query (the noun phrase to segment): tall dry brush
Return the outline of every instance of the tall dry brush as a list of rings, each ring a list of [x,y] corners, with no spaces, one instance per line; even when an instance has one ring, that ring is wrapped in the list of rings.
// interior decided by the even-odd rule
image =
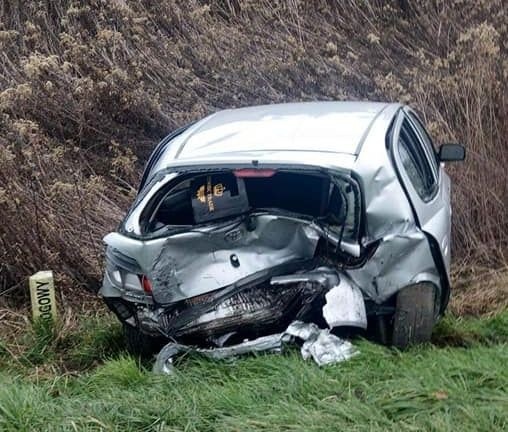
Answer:
[[[409,103],[421,112],[437,142],[458,141],[467,145],[468,163],[450,169],[454,180],[454,254],[463,264],[496,266],[506,262],[508,217],[506,206],[508,199],[507,44],[508,38],[506,2],[499,0],[467,1],[376,1],[230,0],[200,1],[52,0],[33,2],[6,0],[0,2],[0,292],[9,290],[18,297],[27,275],[41,268],[54,268],[69,290],[74,285],[98,286],[102,250],[101,237],[118,223],[135,190],[144,159],[157,140],[176,127],[218,109],[259,103],[313,100],[373,99]]]

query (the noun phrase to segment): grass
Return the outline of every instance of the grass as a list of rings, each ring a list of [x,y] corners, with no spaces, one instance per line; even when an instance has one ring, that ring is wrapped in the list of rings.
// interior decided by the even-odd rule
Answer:
[[[155,376],[150,371],[151,362],[141,362],[125,353],[119,341],[119,327],[108,317],[85,319],[63,338],[58,338],[58,329],[37,329],[24,337],[25,350],[14,357],[8,343],[0,343],[0,358],[0,431],[56,430],[245,431],[418,430],[473,430],[505,430],[508,426],[508,372],[505,366],[508,361],[508,312],[490,318],[472,319],[445,318],[437,327],[432,345],[415,348],[403,353],[361,340],[356,341],[362,354],[346,362],[323,368],[302,360],[297,349],[290,349],[283,355],[266,355],[246,357],[232,361],[213,361],[194,356],[179,359],[175,376]]]
[[[221,109],[269,103],[326,100],[375,100],[408,103],[420,112],[436,145],[448,142],[462,142],[467,148],[467,162],[446,167],[452,179],[454,257],[464,273],[481,265],[490,269],[504,267],[508,256],[508,214],[506,207],[508,192],[508,106],[506,1],[422,1],[185,0],[97,1],[54,0],[50,1],[1,1],[0,15],[0,220],[17,222],[0,224],[0,285],[3,296],[20,306],[27,297],[22,280],[39,269],[52,269],[67,299],[74,298],[80,287],[98,288],[102,274],[102,236],[115,229],[133,200],[146,159],[158,141],[173,130]],[[481,285],[475,293],[479,304],[490,310],[496,294]],[[503,305],[508,305],[508,296],[503,293]]]

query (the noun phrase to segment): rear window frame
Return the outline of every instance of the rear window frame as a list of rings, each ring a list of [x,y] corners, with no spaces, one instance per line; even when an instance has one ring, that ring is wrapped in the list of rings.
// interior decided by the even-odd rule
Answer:
[[[129,217],[137,206],[141,204],[145,195],[149,194],[150,188],[146,187],[136,200],[129,213],[120,226],[120,231],[131,237],[148,240],[160,238],[198,228],[216,224],[221,221],[214,221],[188,225],[167,225],[168,229],[161,229],[148,232],[146,224],[160,205],[166,194],[184,181],[199,175],[206,175],[239,169],[246,166],[228,167],[223,168],[211,167],[202,167],[198,169],[173,171],[177,176],[161,186],[144,206],[139,215],[140,235],[124,229]],[[343,237],[343,241],[361,244],[360,240],[364,225],[363,204],[363,194],[357,178],[350,172],[345,173],[338,170],[328,170],[316,167],[301,167],[262,166],[264,168],[303,174],[324,176],[337,179],[350,185],[354,193],[354,204],[355,224],[351,237]],[[163,170],[150,179],[149,184],[155,186],[160,176],[167,175],[170,170]],[[294,215],[305,220],[313,221],[312,217],[307,218],[303,215]],[[236,217],[230,217],[224,220],[225,224]],[[333,230],[336,235],[341,233]]]

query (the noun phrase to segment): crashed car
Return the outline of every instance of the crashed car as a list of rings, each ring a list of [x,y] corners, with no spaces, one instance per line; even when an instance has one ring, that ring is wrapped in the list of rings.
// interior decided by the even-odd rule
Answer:
[[[310,102],[258,106],[220,111],[168,135],[154,150],[146,166],[136,199],[116,232],[106,235],[106,269],[100,294],[123,324],[130,351],[147,355],[157,351],[169,341],[210,349],[230,346],[283,331],[293,322],[308,322],[338,334],[360,333],[400,348],[429,340],[434,324],[447,307],[450,291],[450,180],[441,162],[464,160],[465,149],[457,144],[443,144],[437,152],[421,120],[409,107],[398,104],[362,102]]]

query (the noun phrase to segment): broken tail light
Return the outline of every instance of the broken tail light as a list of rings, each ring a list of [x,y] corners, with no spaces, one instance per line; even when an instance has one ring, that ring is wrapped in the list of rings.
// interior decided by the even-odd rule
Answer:
[[[152,284],[149,278],[145,275],[141,275],[140,278],[141,284],[143,289],[145,293],[152,295]]]

